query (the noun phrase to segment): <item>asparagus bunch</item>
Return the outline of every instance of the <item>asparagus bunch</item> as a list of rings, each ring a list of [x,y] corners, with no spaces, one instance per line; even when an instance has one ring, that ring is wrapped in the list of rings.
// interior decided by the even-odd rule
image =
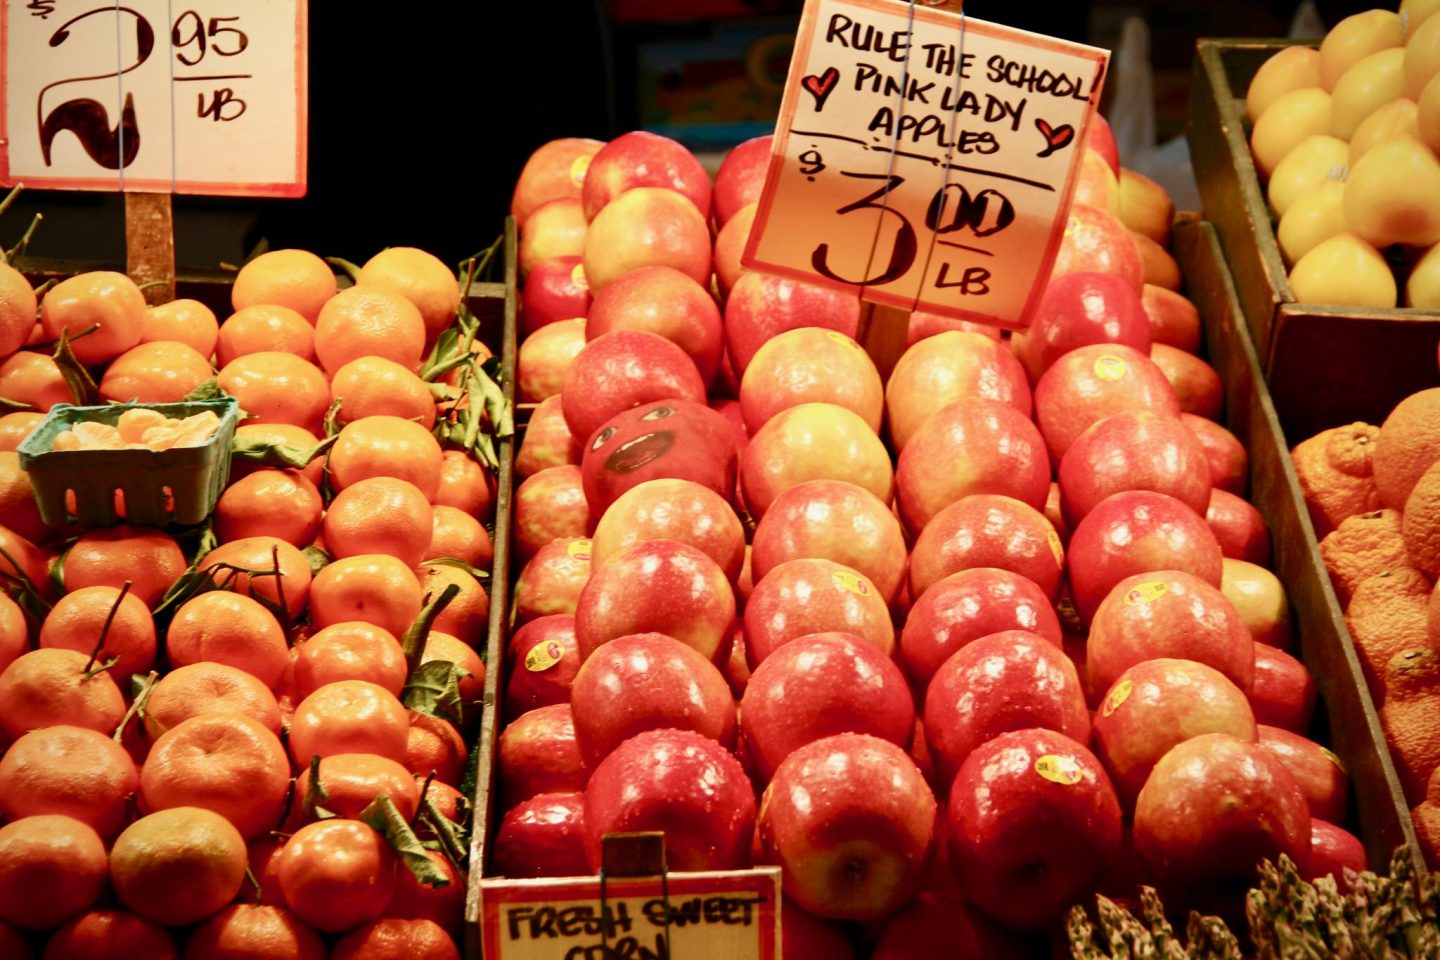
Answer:
[[[1349,892],[1342,894],[1331,876],[1307,883],[1289,858],[1282,855],[1278,866],[1267,860],[1261,865],[1259,886],[1249,891],[1245,908],[1255,960],[1403,960],[1440,958],[1440,877],[1416,878],[1412,853],[1403,846],[1393,854],[1389,878],[1346,870]],[[1072,956],[1076,960],[1242,960],[1241,943],[1220,919],[1191,913],[1184,946],[1180,943],[1153,888],[1141,888],[1141,919],[1104,897],[1097,897],[1098,931],[1083,907],[1073,907],[1067,924]]]

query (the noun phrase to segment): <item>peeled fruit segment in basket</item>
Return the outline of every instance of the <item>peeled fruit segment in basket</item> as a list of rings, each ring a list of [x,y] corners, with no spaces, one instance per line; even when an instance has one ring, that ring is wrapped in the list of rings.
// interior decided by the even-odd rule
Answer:
[[[183,419],[167,418],[153,410],[138,408],[123,413],[115,426],[87,420],[57,434],[52,446],[54,451],[120,449],[148,449],[158,451],[179,447],[197,447],[207,442],[219,426],[220,419],[213,411],[206,411]]]

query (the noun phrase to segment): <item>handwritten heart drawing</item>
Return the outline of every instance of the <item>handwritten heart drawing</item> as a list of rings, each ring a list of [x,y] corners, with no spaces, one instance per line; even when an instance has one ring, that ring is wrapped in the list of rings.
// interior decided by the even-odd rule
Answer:
[[[838,81],[840,75],[837,67],[831,66],[824,71],[820,76],[808,75],[802,79],[802,85],[815,99],[817,112],[822,111],[825,103]]]
[[[1074,128],[1067,124],[1054,128],[1043,118],[1036,118],[1035,125],[1046,141],[1046,147],[1037,153],[1037,157],[1044,158],[1065,147],[1074,139],[1075,133]]]

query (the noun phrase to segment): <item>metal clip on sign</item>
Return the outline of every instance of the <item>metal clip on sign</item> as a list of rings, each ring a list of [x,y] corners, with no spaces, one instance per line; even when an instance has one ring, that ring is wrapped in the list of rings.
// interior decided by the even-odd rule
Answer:
[[[660,877],[661,897],[667,920],[672,916],[668,886],[668,871],[665,855],[664,833],[660,831],[606,834],[602,837],[601,866],[598,874],[601,918],[608,918],[611,913],[607,887],[608,878],[629,878]],[[601,923],[602,948],[609,954],[609,923]],[[670,940],[668,927],[660,935],[665,957],[670,955]]]

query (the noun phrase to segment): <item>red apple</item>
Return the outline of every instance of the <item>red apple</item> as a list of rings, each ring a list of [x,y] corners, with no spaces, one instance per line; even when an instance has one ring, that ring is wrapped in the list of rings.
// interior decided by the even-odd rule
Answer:
[[[646,540],[668,540],[687,544],[703,552],[718,564],[732,583],[739,577],[745,553],[745,533],[740,521],[726,500],[713,491],[693,481],[677,479],[656,479],[631,487],[611,504],[594,529],[592,557],[596,566],[603,565],[609,557],[624,549]]]
[[[1262,644],[1255,644],[1254,682],[1250,695],[1250,700],[1257,722],[1284,729],[1299,734],[1309,730],[1316,698],[1316,688],[1310,673],[1299,660],[1282,650]]]
[[[1347,869],[1358,873],[1367,869],[1368,859],[1364,845],[1356,836],[1332,824],[1312,817],[1311,851],[1308,865],[1303,875],[1306,880],[1312,882],[1322,876],[1332,876],[1342,894],[1349,891],[1350,887],[1345,875]]]
[[[886,505],[866,490],[841,480],[811,480],[786,489],[773,501],[753,533],[752,576],[761,579],[782,562],[803,558],[823,558],[851,567],[869,579],[887,604],[894,598],[906,571],[906,544],[901,526]]]
[[[1243,444],[1228,430],[1219,424],[1193,414],[1181,413],[1181,419],[1196,435],[1204,446],[1210,463],[1213,486],[1239,496],[1244,495],[1248,471],[1248,454]]]
[[[759,204],[752,203],[740,208],[720,229],[715,240],[713,258],[716,283],[723,301],[742,275],[748,271],[741,261]]]
[[[1193,303],[1178,293],[1148,283],[1142,291],[1141,299],[1150,329],[1152,344],[1165,344],[1192,353],[1198,352],[1201,343],[1202,327],[1198,312]]]
[[[889,918],[881,929],[870,960],[956,960],[960,958],[1007,958],[1027,955],[1026,946],[980,913],[957,892],[926,890]]]
[[[539,794],[516,806],[506,813],[497,832],[492,855],[495,876],[513,878],[530,878],[583,876],[589,872],[582,836],[583,792]]]
[[[1150,329],[1140,297],[1127,282],[1114,274],[1080,272],[1054,277],[1047,285],[1024,336],[1024,349],[1018,354],[1032,380],[1036,380],[1063,355],[1081,346],[1108,343],[1121,343],[1145,355],[1151,347]]]
[[[828,403],[844,407],[856,413],[878,434],[883,410],[883,386],[875,365],[863,348],[851,338],[836,331],[812,327],[803,327],[782,332],[758,347],[741,379],[739,398],[747,430],[754,433],[780,411],[808,402]]]
[[[680,347],[693,361],[704,383],[710,385],[718,372],[723,348],[723,336],[720,311],[707,289],[685,274],[669,266],[644,266],[631,271],[614,280],[596,295],[587,316],[586,338],[592,341],[608,333],[622,330],[641,331],[661,336]]]
[[[853,338],[857,335],[860,311],[859,301],[853,294],[756,271],[749,271],[734,280],[726,300],[724,318],[727,346],[736,374],[743,375],[751,359],[763,343],[781,332],[802,327],[818,327],[834,330]]]
[[[743,141],[728,152],[716,173],[713,191],[713,213],[717,226],[723,228],[739,209],[759,201],[770,163],[773,138],[770,134]]]
[[[1061,503],[1061,491],[1058,483],[1052,481],[1047,496],[1045,505],[1042,511],[1045,517],[1056,530],[1063,543],[1068,543],[1070,532],[1069,525],[1064,518]]]
[[[1062,641],[1061,628],[1048,596],[1032,581],[1010,571],[991,568],[972,568],[947,576],[918,596],[906,618],[899,642],[899,659],[916,690],[923,692],[938,669],[956,650],[981,637],[1007,630],[1022,630],[1037,634],[1059,647]]]
[[[574,614],[581,593],[591,573],[591,541],[587,538],[571,538],[554,541],[540,548],[522,570],[515,586],[516,624],[522,624],[541,615]]]
[[[820,633],[791,640],[771,653],[753,671],[740,704],[741,728],[750,758],[761,782],[768,782],[781,762],[795,750],[807,744],[840,733],[864,733],[907,748],[915,732],[915,706],[901,669],[882,651],[858,636],[842,633]]]
[[[918,310],[911,313],[907,331],[906,347],[909,348],[920,341],[947,331],[961,331],[978,333],[996,341],[1002,341],[1002,334],[999,327]]]
[[[737,759],[715,741],[687,730],[650,730],[621,743],[595,770],[585,790],[584,827],[585,846],[592,873],[600,868],[602,837],[607,833],[663,830],[667,865],[673,871],[689,871],[740,869],[747,867],[755,825],[755,804],[751,784]]]
[[[535,150],[527,160],[517,180],[511,201],[510,214],[521,224],[535,208],[548,201],[561,198],[580,200],[583,184],[592,158],[605,145],[602,141],[579,138],[564,138],[550,141]]]
[[[855,951],[845,930],[840,924],[819,918],[788,901],[781,907],[781,954],[788,960],[855,960]]]
[[[748,685],[751,673],[745,650],[742,621],[737,618],[730,631],[729,642],[731,651],[730,655],[721,667],[721,671],[734,697],[740,699]]]
[[[543,326],[563,320],[586,316],[592,301],[579,256],[565,256],[539,262],[530,270],[524,286],[519,319],[520,333],[522,340]]]
[[[1182,280],[1180,270],[1177,262],[1166,249],[1148,237],[1135,231],[1128,231],[1133,244],[1142,262],[1143,283],[1175,291],[1179,290]]]
[[[569,197],[546,202],[533,210],[521,224],[518,257],[521,274],[525,276],[536,266],[542,262],[560,257],[581,256],[585,248],[588,228],[580,202]]]
[[[642,331],[620,330],[591,339],[574,359],[566,373],[562,393],[562,410],[571,433],[590,442],[597,430],[613,417],[631,408],[662,400],[682,400],[704,403],[705,386],[691,358],[676,344],[656,334]]]
[[[1197,903],[1218,895],[1222,902],[1230,902],[1256,882],[1256,869],[1263,858],[1277,861],[1283,852],[1303,870],[1307,864],[1311,839],[1311,819],[1302,790],[1291,774],[1263,746],[1216,732],[1196,737],[1177,745],[1160,759],[1138,796],[1134,821],[1135,849],[1151,875],[1167,893]]]
[[[860,487],[887,503],[893,494],[894,475],[889,454],[876,434],[860,416],[844,407],[823,403],[803,403],[779,412],[752,435],[741,465],[740,480],[746,504],[754,517],[762,518],[774,500],[788,488],[810,480],[823,479],[847,481]]]
[[[779,563],[757,582],[745,606],[744,625],[747,655],[753,669],[783,644],[813,633],[841,632],[855,634],[889,656],[894,648],[894,630],[886,602],[869,579],[848,566],[824,559],[804,558]]]
[[[1181,412],[1174,391],[1158,367],[1144,355],[1122,344],[1096,344],[1072,350],[1055,362],[1040,379],[1035,388],[1036,419],[1054,462],[1059,463],[1071,445],[1090,426],[1116,413],[1145,410],[1162,417],[1174,418]]]
[[[1058,473],[1062,510],[1072,528],[1103,500],[1116,493],[1133,490],[1147,490],[1170,495],[1203,514],[1211,502],[1212,487],[1209,462],[1197,437],[1177,418],[1160,416],[1145,410],[1121,412],[1094,423],[1077,438],[1061,460]]]
[[[594,529],[594,523],[582,488],[580,468],[572,464],[544,469],[529,477],[516,488],[514,495],[514,515],[512,525],[516,547],[522,561],[527,561],[544,545],[556,539],[586,537]]]
[[[760,842],[767,858],[781,866],[785,894],[805,909],[824,918],[873,921],[890,914],[913,896],[923,874],[933,841],[936,803],[923,777],[902,747],[870,735],[847,733],[821,739],[795,750],[781,763],[763,796],[759,821]]]
[[[1006,403],[973,397],[960,399],[937,410],[916,430],[900,455],[896,478],[899,509],[909,529],[918,533],[949,506],[971,495],[994,494],[1016,499],[1038,510],[1044,505],[1050,488],[1051,464],[1041,433],[1028,418]]]
[[[1087,646],[1087,666],[1091,682],[1096,690],[1108,690],[1127,670],[1142,662],[1158,658],[1186,659],[1213,667],[1247,694],[1254,680],[1253,642],[1238,612],[1219,590],[1200,578],[1179,570],[1159,570],[1131,575],[1118,581],[1093,614]]]
[[[1112,495],[1092,509],[1076,527],[1069,542],[1069,581],[1080,620],[1088,624],[1102,601],[1117,583],[1129,576],[1160,570],[1177,570],[1192,574],[1218,588],[1222,574],[1222,557],[1217,540],[1204,520],[1190,507],[1168,495],[1146,491],[1128,491]]]
[[[532,412],[524,430],[515,459],[515,472],[522,477],[528,477],[546,468],[568,464],[579,465],[583,456],[579,441],[570,433],[563,417],[560,395],[554,394],[541,401]]]
[[[1098,208],[1119,216],[1119,184],[1117,176],[1110,166],[1108,159],[1096,151],[1087,148],[1083,151],[1080,166],[1076,176],[1072,202]]]
[[[709,230],[705,218],[687,197],[672,190],[652,187],[637,187],[619,195],[594,217],[585,234],[582,253],[585,272],[591,287],[597,294],[608,284],[634,269],[652,265],[671,266],[702,284],[708,283],[711,270],[711,248]]]
[[[1087,129],[1084,144],[1086,148],[1098,152],[1107,162],[1117,177],[1121,177],[1122,169],[1117,144],[1112,129],[1103,115],[1097,111],[1093,116]]]
[[[584,790],[587,772],[576,741],[571,708],[567,702],[538,708],[522,715],[505,727],[498,739],[496,776],[502,799],[501,809],[507,810],[538,794]]]
[[[748,444],[749,434],[739,400],[731,397],[720,397],[712,396],[708,404],[710,408],[721,414],[732,428],[737,449],[742,450]]]
[[[902,451],[912,437],[932,414],[956,400],[977,397],[1008,404],[1027,418],[1031,413],[1031,392],[1024,370],[1005,344],[979,333],[956,330],[939,333],[917,342],[903,353],[891,373],[886,385],[885,406],[890,436],[897,451]]]
[[[579,598],[576,610],[576,635],[582,657],[588,659],[601,645],[622,636],[651,632],[663,633],[692,647],[714,663],[723,663],[730,653],[723,644],[735,614],[734,595],[723,570],[701,551],[678,542],[659,540],[638,543],[613,554],[603,565],[596,567]]]
[[[522,625],[513,633],[508,645],[508,659],[512,666],[504,701],[506,715],[511,718],[540,707],[569,702],[574,678],[581,663],[575,636],[573,615],[558,614],[538,618]]]
[[[1168,242],[1171,224],[1174,218],[1174,203],[1167,191],[1155,181],[1133,170],[1122,168],[1118,174],[1118,216],[1127,228],[1162,246]]]
[[[975,749],[964,762],[949,793],[949,859],[966,897],[990,917],[1015,929],[1037,930],[1057,923],[1074,902],[1091,896],[1121,846],[1121,813],[1117,798],[1100,763],[1080,742],[1047,729],[1025,729],[1003,734]]]
[[[1150,352],[1151,359],[1164,375],[1174,390],[1182,411],[1211,420],[1219,420],[1224,408],[1224,388],[1217,372],[1208,364],[1193,354],[1162,343],[1153,345]]]
[[[1306,798],[1312,818],[1333,822],[1344,822],[1349,782],[1348,774],[1340,760],[1333,752],[1298,734],[1276,727],[1262,725],[1258,727],[1259,743],[1273,754],[1295,778]]]
[[[1225,557],[1241,560],[1266,567],[1270,561],[1269,531],[1262,516],[1253,505],[1232,493],[1221,489],[1213,489],[1205,513],[1205,519],[1215,534]],[[1208,460],[1205,465],[1207,480],[1209,476]]]
[[[1245,693],[1226,676],[1214,668],[1192,660],[1169,658],[1148,659],[1126,669],[1108,689],[1093,724],[1093,747],[1111,778],[1124,809],[1132,812],[1138,795],[1156,763],[1177,744],[1205,733],[1226,733],[1252,743],[1257,741],[1257,725]]]
[[[583,183],[582,194],[585,216],[593,222],[602,209],[622,195],[637,188],[663,188],[687,197],[700,214],[709,217],[711,202],[711,185],[709,176],[694,155],[681,144],[671,139],[645,131],[631,131],[609,142],[594,155]]]
[[[1061,245],[1054,262],[1051,278],[1078,272],[1114,273],[1130,285],[1137,294],[1141,292],[1144,281],[1144,265],[1128,230],[1114,215],[1102,209],[1077,203],[1071,206]]]
[[[576,740],[587,768],[592,770],[621,743],[646,730],[671,729],[694,731],[732,750],[736,740],[736,709],[729,688],[717,667],[688,645],[660,633],[646,633],[617,638],[592,651],[575,677],[571,700],[574,711]]]
[[[1223,561],[1221,591],[1233,604],[1256,643],[1278,647],[1287,651],[1293,649],[1293,641],[1289,603],[1284,587],[1274,573],[1256,564],[1226,557]]]
[[[696,482],[729,500],[735,493],[738,451],[735,433],[723,415],[699,403],[679,400],[665,400],[637,407],[614,416],[589,438],[582,459],[582,480],[592,512],[601,515],[627,490],[653,479],[682,479]]]
[[[939,512],[917,537],[909,562],[909,575],[912,594],[919,596],[945,577],[965,569],[994,568],[1009,570],[1036,583],[1049,598],[1058,597],[1064,563],[1064,552],[1057,533],[1039,511],[1013,498],[979,493],[957,501]]]
[[[585,321],[583,316],[548,324],[525,339],[517,352],[517,399],[521,402],[537,402],[560,393],[570,366],[585,345],[584,331]]]
[[[1057,731],[1083,744],[1090,739],[1090,716],[1075,666],[1060,648],[1038,635],[1012,629],[978,639],[957,650],[937,671],[924,694],[924,722],[928,745],[940,784],[952,784],[965,761],[980,745],[1012,731],[1039,728]]]

